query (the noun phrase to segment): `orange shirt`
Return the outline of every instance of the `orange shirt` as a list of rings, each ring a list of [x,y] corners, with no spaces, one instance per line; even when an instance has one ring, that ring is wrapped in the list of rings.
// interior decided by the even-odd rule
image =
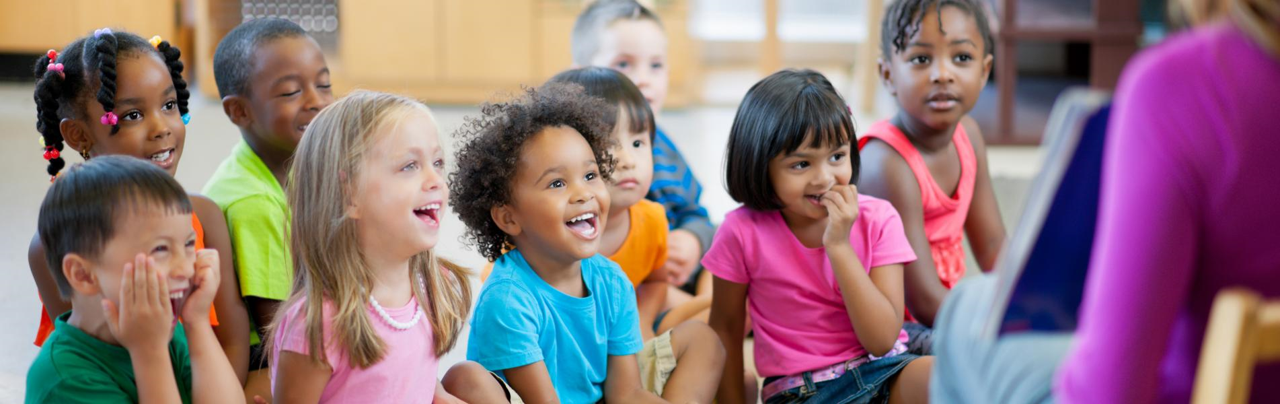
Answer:
[[[642,199],[628,209],[630,227],[622,246],[608,258],[618,264],[634,286],[638,286],[651,272],[662,267],[667,259],[667,240],[669,228],[664,207],[656,202]]]
[[[41,319],[36,338],[34,342],[35,346],[42,346],[43,343],[54,330],[54,325],[46,310],[42,306],[41,311]],[[196,235],[195,246],[196,250],[204,249],[204,234],[202,225],[196,215],[192,213],[192,223],[193,229]],[[219,326],[215,309],[211,306],[210,311],[210,321],[212,326]]]

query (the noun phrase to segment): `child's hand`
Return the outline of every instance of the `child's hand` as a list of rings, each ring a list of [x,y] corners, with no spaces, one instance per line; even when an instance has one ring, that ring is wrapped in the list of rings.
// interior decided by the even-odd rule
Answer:
[[[220,283],[219,257],[215,249],[203,249],[196,252],[195,268],[190,291],[182,310],[181,316],[185,323],[196,324],[209,323],[208,314]]]
[[[109,329],[119,343],[131,353],[163,351],[169,343],[174,320],[167,282],[159,272],[155,270],[153,260],[140,252],[135,258],[134,262],[125,264],[121,281],[119,306],[105,298],[102,303],[108,322]]]
[[[859,212],[856,185],[836,185],[821,197],[822,205],[828,209],[828,224],[823,236],[824,246],[831,247],[841,245],[848,245],[852,225],[857,219]]]
[[[697,265],[702,247],[697,237],[687,230],[676,230],[671,232],[668,237],[668,250],[666,267],[668,275],[668,281],[673,285],[678,287],[686,283]]]

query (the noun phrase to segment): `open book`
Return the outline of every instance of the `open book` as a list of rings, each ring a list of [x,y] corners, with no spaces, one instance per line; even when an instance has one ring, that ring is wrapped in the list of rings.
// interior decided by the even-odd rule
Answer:
[[[1073,331],[1076,327],[1096,227],[1103,152],[1111,98],[1107,93],[1082,89],[1070,89],[1060,96],[1053,108],[1045,131],[1044,164],[1032,185],[1024,210],[995,267],[998,285],[993,307],[983,334],[993,339],[1005,334],[1028,331]]]

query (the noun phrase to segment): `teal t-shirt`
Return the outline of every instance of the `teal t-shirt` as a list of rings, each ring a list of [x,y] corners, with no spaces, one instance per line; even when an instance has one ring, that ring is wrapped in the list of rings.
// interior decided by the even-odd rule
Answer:
[[[290,212],[283,189],[271,172],[247,144],[242,140],[234,147],[230,156],[222,162],[203,189],[203,193],[217,204],[224,213],[235,256],[234,263],[242,296],[282,301],[289,297],[292,284],[292,263],[288,241]],[[254,331],[251,336],[251,343],[257,345],[260,339]]]
[[[129,353],[124,347],[108,344],[67,323],[71,311],[58,317],[55,321],[55,329],[49,336],[29,370],[27,378],[25,403],[135,403],[139,401],[136,381]],[[187,341],[182,326],[174,327],[173,336],[169,344],[170,357],[178,389],[183,403],[191,403],[192,376]]]
[[[567,403],[593,403],[602,399],[608,356],[635,355],[642,347],[635,293],[631,283],[616,263],[598,254],[581,262],[582,277],[589,295],[581,298],[569,296],[550,286],[535,273],[517,248],[507,253],[495,261],[493,271],[481,290],[472,322],[467,358],[504,377],[502,370],[544,361],[560,401]]]

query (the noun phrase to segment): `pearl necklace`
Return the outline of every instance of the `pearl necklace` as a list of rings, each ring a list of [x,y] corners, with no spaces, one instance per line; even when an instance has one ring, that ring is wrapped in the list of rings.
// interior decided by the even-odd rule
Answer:
[[[407,330],[413,328],[420,320],[422,316],[421,304],[414,304],[415,310],[413,318],[407,322],[400,322],[391,317],[372,295],[370,293],[369,299],[374,309],[387,324],[398,330]]]

